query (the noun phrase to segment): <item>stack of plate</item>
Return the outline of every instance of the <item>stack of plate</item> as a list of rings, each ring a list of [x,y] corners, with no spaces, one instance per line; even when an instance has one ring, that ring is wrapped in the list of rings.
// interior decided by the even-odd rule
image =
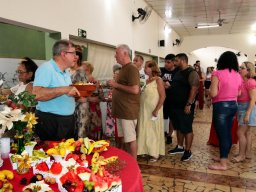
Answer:
[[[0,167],[2,167],[3,163],[3,161],[0,156]]]

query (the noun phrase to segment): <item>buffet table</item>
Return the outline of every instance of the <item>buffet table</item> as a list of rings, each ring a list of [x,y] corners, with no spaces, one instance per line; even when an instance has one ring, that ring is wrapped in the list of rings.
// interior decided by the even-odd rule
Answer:
[[[126,163],[125,167],[120,171],[120,175],[122,182],[122,191],[125,192],[140,192],[144,191],[143,188],[142,178],[140,170],[138,165],[135,159],[127,153],[126,152],[121,150],[114,147],[108,147],[107,151],[101,153],[102,156],[107,157],[114,156],[114,155],[118,156],[120,160],[124,160]],[[33,176],[33,172],[31,168],[30,170],[27,174],[21,175],[23,174],[17,174],[17,172],[13,170],[14,174],[14,179],[10,181],[13,185],[14,187],[14,191],[21,192],[24,186],[20,184],[20,180],[23,178],[27,178],[29,183],[29,179]],[[4,159],[4,163],[2,167],[0,167],[0,171],[1,170],[5,169],[12,170],[12,167],[9,159]],[[55,192],[59,191],[58,188],[57,184],[53,184],[55,185],[50,185],[50,186]],[[89,166],[90,162],[91,156],[92,155],[88,156]]]

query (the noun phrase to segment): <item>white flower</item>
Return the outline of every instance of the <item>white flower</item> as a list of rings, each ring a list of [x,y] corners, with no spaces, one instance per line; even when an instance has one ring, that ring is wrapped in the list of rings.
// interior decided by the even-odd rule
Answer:
[[[21,109],[13,109],[9,107],[5,106],[3,110],[4,111],[0,111],[0,125],[2,125],[1,129],[6,130],[6,127],[9,131],[13,126],[13,122],[18,121],[24,119],[25,116],[22,114]]]

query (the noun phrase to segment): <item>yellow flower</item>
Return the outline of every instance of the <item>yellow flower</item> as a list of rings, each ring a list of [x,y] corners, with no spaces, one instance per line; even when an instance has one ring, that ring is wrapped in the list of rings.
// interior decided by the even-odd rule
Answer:
[[[26,112],[25,117],[23,120],[25,122],[27,122],[27,128],[32,129],[32,128],[36,123],[37,125],[37,119],[39,118],[35,117],[35,114],[31,112]]]

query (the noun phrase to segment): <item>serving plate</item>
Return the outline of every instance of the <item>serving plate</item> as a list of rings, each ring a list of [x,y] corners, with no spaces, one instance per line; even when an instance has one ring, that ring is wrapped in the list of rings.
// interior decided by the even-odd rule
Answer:
[[[96,90],[96,86],[95,84],[91,84],[79,85],[73,84],[72,86],[77,88],[77,89],[79,92],[81,97],[86,97],[90,96],[93,92],[94,91]]]

